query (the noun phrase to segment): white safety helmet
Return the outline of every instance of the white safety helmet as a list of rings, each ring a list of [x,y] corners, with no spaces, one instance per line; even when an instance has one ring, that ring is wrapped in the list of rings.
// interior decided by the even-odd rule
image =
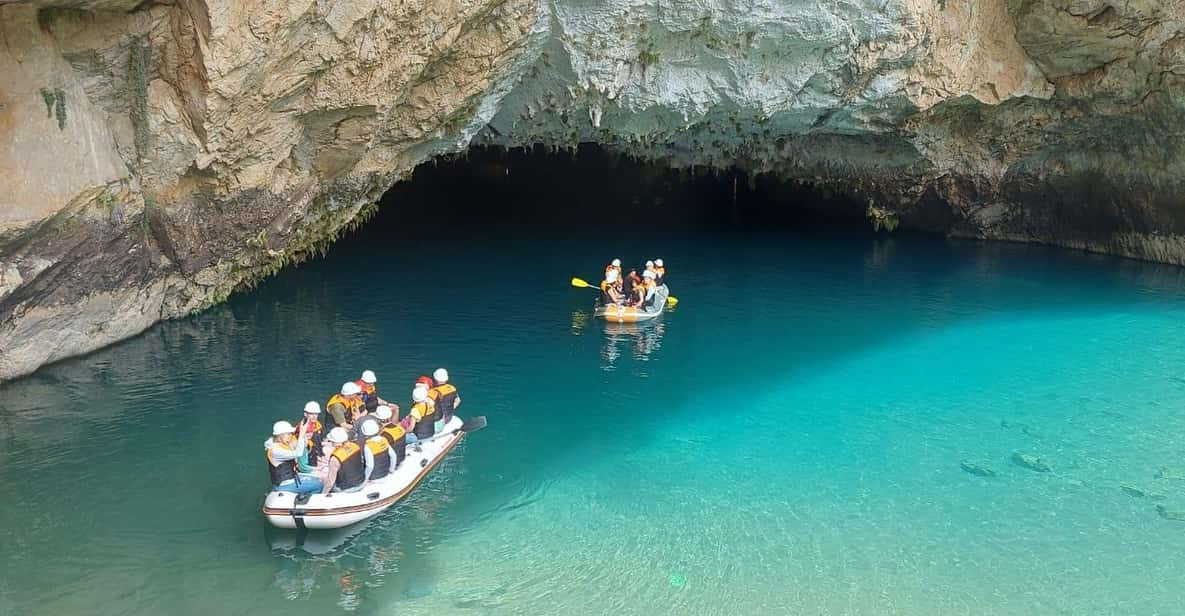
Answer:
[[[449,375],[446,369],[442,368],[439,368],[434,371],[433,375],[433,379],[438,383],[446,383],[449,379]]]
[[[279,436],[279,435],[295,433],[296,431],[293,425],[286,421],[281,420],[274,423],[273,426],[273,436]]]
[[[375,384],[377,380],[376,376],[374,372],[370,370],[365,370],[361,375],[361,380],[368,384]]]
[[[649,260],[645,262],[645,267],[648,271],[649,270],[653,268],[655,264],[654,261]]]
[[[621,267],[621,263],[620,259],[616,258],[612,260],[611,265],[614,267]]]
[[[321,409],[319,405],[316,401],[310,401],[305,404],[304,409],[304,413],[309,414],[319,415],[321,413]]]
[[[392,412],[390,407],[386,405],[379,405],[376,409],[374,415],[376,418],[384,422],[388,420],[392,417]]]
[[[657,274],[652,270],[647,270],[643,273],[643,277],[648,279],[652,279],[656,278]]]
[[[412,396],[413,402],[422,402],[428,399],[428,390],[425,388],[417,387],[413,389]]]
[[[338,443],[345,443],[349,438],[348,434],[344,428],[339,426],[333,428],[326,436],[326,441]]]
[[[360,430],[365,437],[373,437],[379,434],[380,427],[378,422],[374,421],[366,421],[361,424]]]
[[[617,270],[609,270],[606,274],[606,281],[610,283],[615,283],[618,279],[618,274]]]
[[[361,393],[361,389],[354,381],[350,381],[343,384],[340,391],[341,395],[346,396],[352,395],[356,395]]]
[[[664,263],[662,259],[660,258],[654,260],[654,264],[658,267],[664,267]]]

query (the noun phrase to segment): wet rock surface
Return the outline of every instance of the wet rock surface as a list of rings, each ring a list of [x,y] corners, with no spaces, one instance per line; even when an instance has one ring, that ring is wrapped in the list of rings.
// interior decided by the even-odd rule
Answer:
[[[798,3],[651,3],[629,0],[589,4],[560,0],[477,0],[465,3],[371,1],[340,3],[179,0],[169,3],[40,0],[0,4],[0,243],[0,380],[135,334],[156,321],[200,310],[286,265],[320,252],[350,224],[364,218],[382,192],[428,158],[479,143],[502,146],[600,144],[619,154],[657,159],[675,166],[731,167],[840,192],[866,205],[871,225],[929,230],[954,236],[1042,242],[1167,262],[1185,264],[1185,209],[1179,208],[1185,174],[1185,1],[1079,2],[910,0]]]

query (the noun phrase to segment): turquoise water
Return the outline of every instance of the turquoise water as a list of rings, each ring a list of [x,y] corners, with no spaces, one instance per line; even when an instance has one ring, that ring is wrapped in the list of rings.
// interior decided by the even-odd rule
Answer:
[[[515,228],[451,231],[448,255],[427,248],[424,234],[389,230],[352,237],[325,260],[306,264],[198,317],[160,325],[131,341],[0,387],[0,614],[282,614],[322,612],[468,614],[1170,614],[1185,611],[1185,525],[1156,511],[1185,511],[1185,451],[1185,278],[1179,269],[1035,247],[954,242],[911,236],[863,237],[784,232],[671,233],[649,238],[645,249],[667,260],[679,309],[649,326],[611,326],[591,320],[591,295],[566,285],[572,275],[593,279],[609,255],[643,259],[640,239]],[[406,402],[415,375],[447,365],[464,398],[461,414],[485,414],[490,427],[469,437],[410,499],[363,528],[305,537],[266,530],[258,509],[266,482],[262,445],[272,420],[296,417],[306,399],[324,400],[342,381],[369,367],[378,373],[380,394]],[[1051,470],[1040,473],[1011,461],[1015,452],[1040,456]],[[961,469],[963,461],[996,473],[988,478]],[[356,290],[360,279],[376,282],[367,294]]]

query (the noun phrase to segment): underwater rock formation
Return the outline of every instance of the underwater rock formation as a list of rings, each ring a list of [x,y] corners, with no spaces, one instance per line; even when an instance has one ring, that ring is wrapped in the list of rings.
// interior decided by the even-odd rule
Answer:
[[[877,228],[907,227],[966,237],[1044,242],[1179,264],[1185,263],[1185,208],[1180,208],[1185,122],[1185,0],[1110,2],[1099,0],[822,0],[813,3],[613,0],[593,4],[559,0],[359,0],[354,2],[181,0],[148,3],[129,0],[5,0],[0,6],[0,279],[0,380],[135,334],[156,321],[198,311],[286,265],[324,250],[348,225],[365,218],[382,192],[432,155],[462,151],[471,144],[568,146],[594,141],[616,152],[682,166],[732,168],[838,191],[859,201]]]
[[[1037,472],[1047,473],[1052,470],[1048,463],[1044,459],[1037,455],[1014,452],[1010,460],[1016,465]]]

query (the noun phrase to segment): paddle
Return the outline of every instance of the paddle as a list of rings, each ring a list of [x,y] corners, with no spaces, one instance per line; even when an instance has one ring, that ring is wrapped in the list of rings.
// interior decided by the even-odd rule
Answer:
[[[579,288],[587,288],[599,290],[599,287],[591,284],[582,279],[575,277],[571,279],[571,286]],[[666,305],[673,308],[679,301],[675,296],[668,295],[666,302]]]
[[[462,432],[468,433],[477,431],[486,427],[487,423],[485,416],[477,416],[464,421],[461,427],[445,432],[438,433],[431,437],[417,441],[419,443],[429,442],[445,436],[450,436],[457,433]]]

